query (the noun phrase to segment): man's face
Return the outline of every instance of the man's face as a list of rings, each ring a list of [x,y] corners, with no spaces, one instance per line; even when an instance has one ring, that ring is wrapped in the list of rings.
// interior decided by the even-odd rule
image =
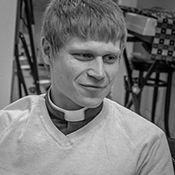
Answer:
[[[78,38],[72,38],[65,46],[61,48],[59,52],[51,59],[50,66],[51,79],[52,87],[51,94],[53,102],[60,107],[69,110],[75,110],[79,109],[83,107],[94,107],[98,106],[109,93],[118,69],[120,56],[121,56],[120,41],[119,41],[114,44],[111,42],[106,43],[90,40],[86,41]]]

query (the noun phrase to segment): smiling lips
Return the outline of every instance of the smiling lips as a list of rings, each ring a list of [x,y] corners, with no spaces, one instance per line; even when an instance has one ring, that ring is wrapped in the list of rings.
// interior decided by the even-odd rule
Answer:
[[[81,86],[88,89],[92,89],[96,90],[101,89],[103,89],[107,86],[102,86],[92,85],[84,84],[80,84]]]

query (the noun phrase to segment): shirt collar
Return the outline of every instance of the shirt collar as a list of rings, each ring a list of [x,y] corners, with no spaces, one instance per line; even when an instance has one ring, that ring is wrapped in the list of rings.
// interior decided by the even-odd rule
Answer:
[[[72,110],[66,110],[59,107],[54,104],[51,99],[51,87],[47,92],[45,96],[45,100],[47,108],[49,112],[49,114],[59,119],[71,122],[76,122],[86,120],[92,118],[93,118],[99,114],[102,109],[103,105],[103,101],[98,107],[94,108],[86,108],[86,107],[79,110],[75,110],[71,111]]]

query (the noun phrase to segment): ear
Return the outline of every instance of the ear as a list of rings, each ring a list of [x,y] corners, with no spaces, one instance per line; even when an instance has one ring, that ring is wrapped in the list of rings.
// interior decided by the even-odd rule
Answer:
[[[52,56],[51,52],[52,52],[50,43],[43,37],[41,39],[41,47],[42,55],[44,62],[46,65],[50,65],[51,61],[51,54]]]

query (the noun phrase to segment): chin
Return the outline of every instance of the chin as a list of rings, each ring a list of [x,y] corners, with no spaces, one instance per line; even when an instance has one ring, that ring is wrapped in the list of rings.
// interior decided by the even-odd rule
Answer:
[[[99,99],[93,98],[89,98],[87,99],[81,103],[83,107],[92,108],[98,107],[102,102],[104,98],[99,98],[101,99],[97,98]]]

